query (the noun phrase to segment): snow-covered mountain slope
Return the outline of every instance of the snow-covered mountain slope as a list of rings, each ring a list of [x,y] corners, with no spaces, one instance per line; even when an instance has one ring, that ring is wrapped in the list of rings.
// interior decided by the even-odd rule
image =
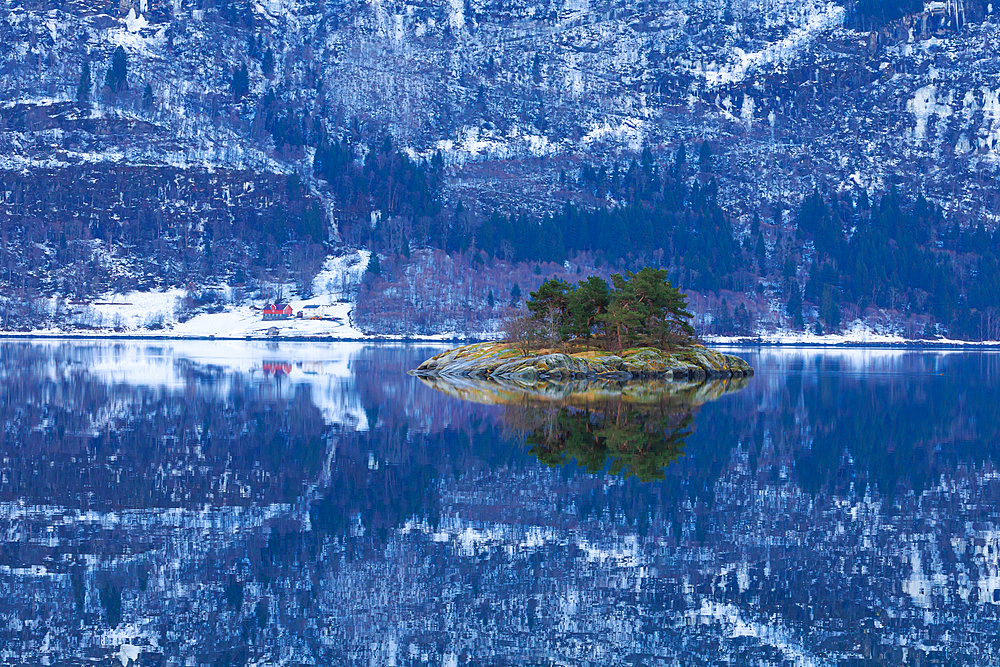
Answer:
[[[295,284],[304,299],[327,254],[339,254],[338,243],[364,246],[363,233],[345,240],[341,227],[366,225],[369,212],[349,208],[313,167],[317,147],[328,137],[349,139],[361,155],[388,133],[413,158],[443,157],[440,188],[445,206],[539,214],[586,195],[566,185],[587,166],[626,162],[647,148],[657,163],[668,166],[680,144],[709,143],[721,201],[744,234],[754,211],[792,211],[810,191],[924,194],[954,222],[995,227],[1000,204],[1000,59],[1000,30],[990,2],[965,0],[962,15],[919,10],[892,21],[861,21],[851,0],[460,0],[335,2],[331,0],[126,0],[107,6],[76,0],[0,0],[0,217],[13,243],[36,248],[17,253],[0,279],[16,289],[12,275],[34,272],[46,296],[162,291],[183,287],[188,277]],[[71,231],[40,240],[25,233],[40,223]],[[129,225],[143,250],[118,241],[110,228]],[[84,228],[88,241],[74,246],[73,230]],[[287,221],[300,226],[289,235],[280,229]],[[777,215],[778,227],[794,221]]]
[[[309,163],[308,150],[279,145],[262,129],[264,96],[272,90],[284,112],[309,129],[318,124],[389,132],[418,155],[440,149],[457,170],[450,186],[464,194],[540,206],[538,180],[555,189],[554,176],[568,161],[673,144],[683,138],[711,138],[721,145],[723,170],[742,198],[796,196],[817,181],[838,186],[874,186],[920,173],[941,198],[970,213],[985,210],[963,187],[973,174],[992,174],[1000,154],[996,47],[1000,36],[989,7],[967,2],[970,19],[961,30],[928,27],[927,16],[912,17],[871,33],[848,28],[850,4],[825,0],[660,0],[656,2],[593,0],[535,3],[461,0],[350,2],[281,2],[173,3],[124,0],[106,13],[88,3],[8,2],[1,4],[0,75],[3,166],[8,169],[102,161],[288,172]],[[114,95],[102,86],[115,47],[128,54],[127,91]],[[88,111],[72,110],[84,59],[91,63],[93,107]],[[477,165],[504,162],[505,175],[489,177]],[[247,67],[246,94],[233,88],[234,76]],[[808,165],[808,173],[797,174],[789,163]],[[547,159],[540,175],[537,158]]]

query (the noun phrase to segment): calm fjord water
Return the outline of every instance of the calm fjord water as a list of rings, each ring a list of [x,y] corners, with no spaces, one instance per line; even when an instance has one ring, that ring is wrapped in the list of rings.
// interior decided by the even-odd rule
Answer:
[[[541,427],[521,409],[459,401],[404,373],[439,348],[350,344],[42,341],[0,343],[0,662],[10,664],[139,661],[146,664],[655,664],[1000,663],[1000,354],[885,350],[736,350],[758,370],[746,387],[688,411],[616,413],[617,423],[640,426],[608,437],[625,451],[645,434],[666,435],[651,475],[650,459],[607,462],[608,471],[592,472],[606,452],[571,446],[576,435],[612,422],[564,410]]]

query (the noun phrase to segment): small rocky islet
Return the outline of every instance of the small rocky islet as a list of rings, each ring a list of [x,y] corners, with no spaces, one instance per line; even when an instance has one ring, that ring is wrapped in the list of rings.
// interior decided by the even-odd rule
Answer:
[[[441,376],[512,379],[527,382],[556,379],[609,379],[623,381],[638,379],[669,379],[691,381],[748,377],[754,375],[754,369],[739,357],[718,352],[697,344],[666,350],[650,347],[628,349],[616,354],[593,350],[569,353],[543,349],[525,352],[508,343],[486,342],[462,346],[437,355],[423,362],[412,373],[419,376]]]

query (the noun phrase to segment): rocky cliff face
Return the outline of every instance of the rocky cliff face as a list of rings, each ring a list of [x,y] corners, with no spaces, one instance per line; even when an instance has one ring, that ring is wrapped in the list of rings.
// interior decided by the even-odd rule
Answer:
[[[6,168],[30,168],[39,163],[115,161],[237,167],[286,171],[309,162],[308,150],[278,145],[261,130],[261,100],[273,89],[283,110],[305,124],[388,132],[419,154],[440,148],[455,170],[449,184],[454,192],[487,201],[504,194],[512,204],[546,207],[559,169],[581,158],[669,145],[683,138],[711,138],[721,146],[721,171],[732,184],[747,184],[734,197],[787,197],[814,184],[873,186],[902,177],[927,174],[919,181],[953,206],[979,213],[985,202],[962,196],[972,175],[991,174],[1000,152],[1000,130],[994,53],[1000,34],[986,3],[968,2],[963,25],[927,14],[913,15],[872,32],[851,29],[851,4],[825,1],[706,0],[517,2],[453,0],[426,2],[212,2],[125,0],[107,7],[50,0],[3,4],[0,93],[5,100],[3,136]],[[90,115],[53,107],[52,100],[74,100],[84,59],[93,66],[91,95],[100,102]],[[128,57],[127,90],[109,95],[102,84],[114,49],[121,45]],[[234,91],[233,78],[246,65],[247,87]],[[557,158],[539,171],[538,159]]]

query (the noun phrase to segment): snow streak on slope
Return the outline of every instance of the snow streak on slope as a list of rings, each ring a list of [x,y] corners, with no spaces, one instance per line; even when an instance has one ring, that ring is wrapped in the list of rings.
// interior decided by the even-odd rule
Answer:
[[[819,34],[840,26],[844,23],[845,9],[831,1],[824,5],[809,7],[810,12],[806,14],[801,25],[793,29],[787,36],[760,49],[752,52],[746,52],[738,47],[734,47],[730,59],[720,64],[713,63],[702,72],[709,89],[743,82],[751,73],[765,69],[772,71],[790,62],[811,45]]]

